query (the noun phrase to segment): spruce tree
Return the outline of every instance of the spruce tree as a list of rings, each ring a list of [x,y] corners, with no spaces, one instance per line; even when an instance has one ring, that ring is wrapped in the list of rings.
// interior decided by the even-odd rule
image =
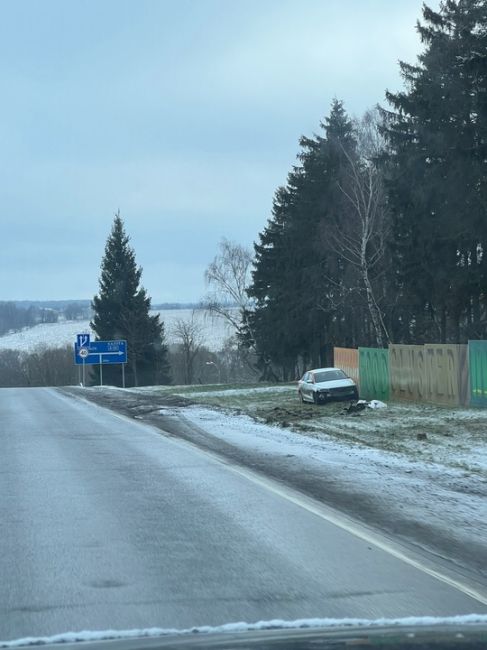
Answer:
[[[251,317],[257,345],[263,359],[268,357],[280,368],[282,379],[294,378],[303,366],[331,363],[332,345],[363,343],[345,335],[352,332],[354,321],[364,321],[361,316],[349,317],[350,309],[356,309],[342,285],[347,272],[344,261],[326,245],[328,225],[335,224],[337,214],[347,210],[339,183],[346,161],[344,153],[353,154],[355,143],[352,123],[348,117],[341,101],[334,100],[328,117],[320,124],[321,134],[300,138],[299,162],[288,175],[287,184],[277,190],[274,199],[271,218],[255,246],[256,256],[250,295],[255,299],[255,310]]]
[[[111,231],[106,243],[99,282],[99,293],[93,298],[92,307],[94,314],[91,326],[99,340],[126,339],[128,348],[128,361],[126,375],[127,385],[141,385],[169,383],[169,369],[163,324],[158,315],[150,315],[151,300],[146,291],[140,284],[142,269],[136,263],[134,250],[129,244],[130,239],[124,228],[124,223],[118,211],[114,219]],[[104,381],[118,386],[121,381],[120,372],[117,367],[105,366],[103,369]]]
[[[485,217],[487,194],[487,95],[486,87],[487,9],[486,0],[448,0],[440,4],[439,12],[424,5],[423,20],[417,28],[425,47],[416,64],[400,63],[405,85],[404,92],[386,94],[393,110],[384,112],[387,124],[386,131],[391,150],[389,165],[391,176],[389,187],[394,223],[397,293],[402,309],[400,319],[416,342],[441,341],[458,342],[487,333],[480,317],[486,289],[487,260],[484,253],[487,245],[487,223]]]

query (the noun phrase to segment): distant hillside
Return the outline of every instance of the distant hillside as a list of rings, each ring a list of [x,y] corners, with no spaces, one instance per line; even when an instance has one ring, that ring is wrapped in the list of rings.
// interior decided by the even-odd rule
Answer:
[[[175,303],[158,303],[152,305],[152,309],[157,311],[162,310],[168,310],[191,309],[201,309],[201,303],[179,303],[173,302]]]
[[[63,320],[51,323],[42,323],[0,336],[0,349],[12,349],[30,352],[42,350],[54,347],[72,346],[76,338],[76,334],[90,332],[90,323],[89,319],[81,320]],[[185,321],[194,320],[202,337],[204,345],[213,352],[219,351],[227,338],[233,334],[232,329],[225,320],[217,316],[213,316],[203,310],[197,310],[194,314],[192,309],[173,308],[165,310],[153,310],[159,313],[164,324],[168,344],[173,345],[180,342],[179,338],[175,331],[180,320]],[[95,333],[91,332],[93,338]]]
[[[91,308],[91,300],[88,299],[76,300],[65,299],[67,300],[28,300],[12,301],[17,307],[27,309],[31,307],[51,309],[61,312],[65,310],[69,306],[75,305],[85,310]],[[157,310],[191,309],[197,309],[201,307],[200,303],[195,302],[189,303],[170,302],[152,304],[152,309]]]
[[[64,311],[68,306],[75,305],[85,310],[90,308],[91,302],[90,300],[71,300],[29,300],[13,301],[17,307],[27,309],[31,307],[49,309],[53,309],[59,312]]]

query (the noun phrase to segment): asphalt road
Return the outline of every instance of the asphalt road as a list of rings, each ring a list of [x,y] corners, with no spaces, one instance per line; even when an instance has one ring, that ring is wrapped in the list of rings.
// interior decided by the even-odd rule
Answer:
[[[175,628],[240,621],[313,617],[357,617],[366,618],[487,613],[486,605],[330,522],[299,503],[254,481],[188,444],[164,436],[144,424],[121,418],[113,413],[47,389],[0,389],[0,640],[78,630],[123,629],[158,626]]]

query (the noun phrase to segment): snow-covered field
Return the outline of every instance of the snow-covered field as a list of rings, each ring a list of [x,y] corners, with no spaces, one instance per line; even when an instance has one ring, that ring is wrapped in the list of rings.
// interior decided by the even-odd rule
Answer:
[[[174,330],[179,320],[189,322],[194,314],[194,321],[200,329],[205,346],[213,352],[219,351],[222,347],[226,339],[233,335],[233,331],[229,324],[222,318],[210,314],[205,310],[178,309],[180,310],[163,310],[158,312],[162,320],[165,324],[167,341],[171,344],[179,342]]]
[[[39,324],[33,327],[25,329],[21,331],[8,334],[0,337],[0,349],[13,349],[28,352],[41,351],[46,348],[61,347],[74,344],[78,333],[90,333],[89,320],[85,321],[66,321],[55,323],[49,323]]]
[[[42,324],[0,337],[0,349],[14,349],[29,352],[42,350],[46,348],[60,347],[74,344],[77,333],[92,333],[89,326],[89,320],[81,321],[65,321],[49,324]],[[194,320],[200,328],[205,346],[215,352],[220,350],[226,338],[233,335],[229,325],[221,318],[211,316],[205,310],[194,310]],[[174,329],[179,320],[187,321],[191,319],[193,310],[188,309],[158,311],[166,329],[166,337],[169,344],[177,343],[177,338]]]

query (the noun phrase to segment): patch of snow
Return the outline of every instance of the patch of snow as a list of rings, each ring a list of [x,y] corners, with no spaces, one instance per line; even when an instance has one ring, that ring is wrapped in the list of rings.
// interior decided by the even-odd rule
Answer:
[[[487,625],[487,615],[471,614],[447,617],[415,616],[392,619],[383,618],[373,619],[349,618],[316,618],[288,621],[277,619],[252,623],[239,622],[226,624],[218,626],[202,626],[184,629],[160,628],[148,628],[124,630],[109,630],[70,632],[42,637],[27,637],[10,641],[0,641],[0,648],[15,648],[26,646],[110,640],[202,634],[239,633],[252,631],[286,629],[303,629],[344,628],[357,627],[361,628],[374,627],[412,627],[444,625],[458,626],[463,625]]]
[[[387,404],[379,400],[372,400],[367,403],[369,408],[374,409],[380,409],[387,408]]]
[[[341,441],[320,431],[319,437],[298,433],[286,428],[260,423],[245,415],[237,415],[198,406],[192,406],[184,409],[184,417],[217,437],[239,448],[280,459],[293,457],[293,466],[304,473],[325,473],[338,485],[352,485],[358,492],[372,495],[391,513],[397,512],[405,517],[456,538],[459,542],[478,543],[483,546],[487,537],[487,479],[480,473],[466,473],[464,469],[423,460],[416,460],[403,454],[362,445],[346,439]],[[344,417],[340,420],[344,426],[352,420]]]
[[[190,392],[186,391],[183,393],[174,393],[182,396],[191,397],[196,397],[199,395],[203,395],[207,397],[245,396],[254,395],[258,395],[264,393],[283,393],[291,391],[297,391],[296,385],[286,385],[284,386],[273,386],[259,387],[235,389],[208,391],[210,390],[193,390]]]
[[[145,387],[127,390],[134,392],[160,393],[165,392],[192,399],[201,404],[216,404],[225,409],[237,408],[255,418],[257,413],[266,418],[265,408],[269,409],[275,405],[289,410],[291,426],[298,425],[300,437],[332,437],[346,444],[362,443],[366,447],[374,447],[388,454],[398,452],[407,461],[415,459],[444,466],[446,470],[453,469],[482,474],[487,485],[487,441],[484,434],[487,429],[487,409],[460,409],[421,404],[391,402],[384,407],[378,408],[379,400],[370,401],[377,408],[367,408],[354,416],[344,415],[340,404],[330,404],[313,411],[310,418],[307,410],[300,405],[295,384],[225,389],[225,385],[216,384],[212,386],[201,386]],[[428,434],[424,440],[417,440],[418,432]],[[361,404],[368,404],[367,400],[359,400]]]
[[[104,385],[95,385],[90,387],[90,389],[103,391],[108,390],[125,390],[121,388],[120,387],[107,384],[102,384]]]

